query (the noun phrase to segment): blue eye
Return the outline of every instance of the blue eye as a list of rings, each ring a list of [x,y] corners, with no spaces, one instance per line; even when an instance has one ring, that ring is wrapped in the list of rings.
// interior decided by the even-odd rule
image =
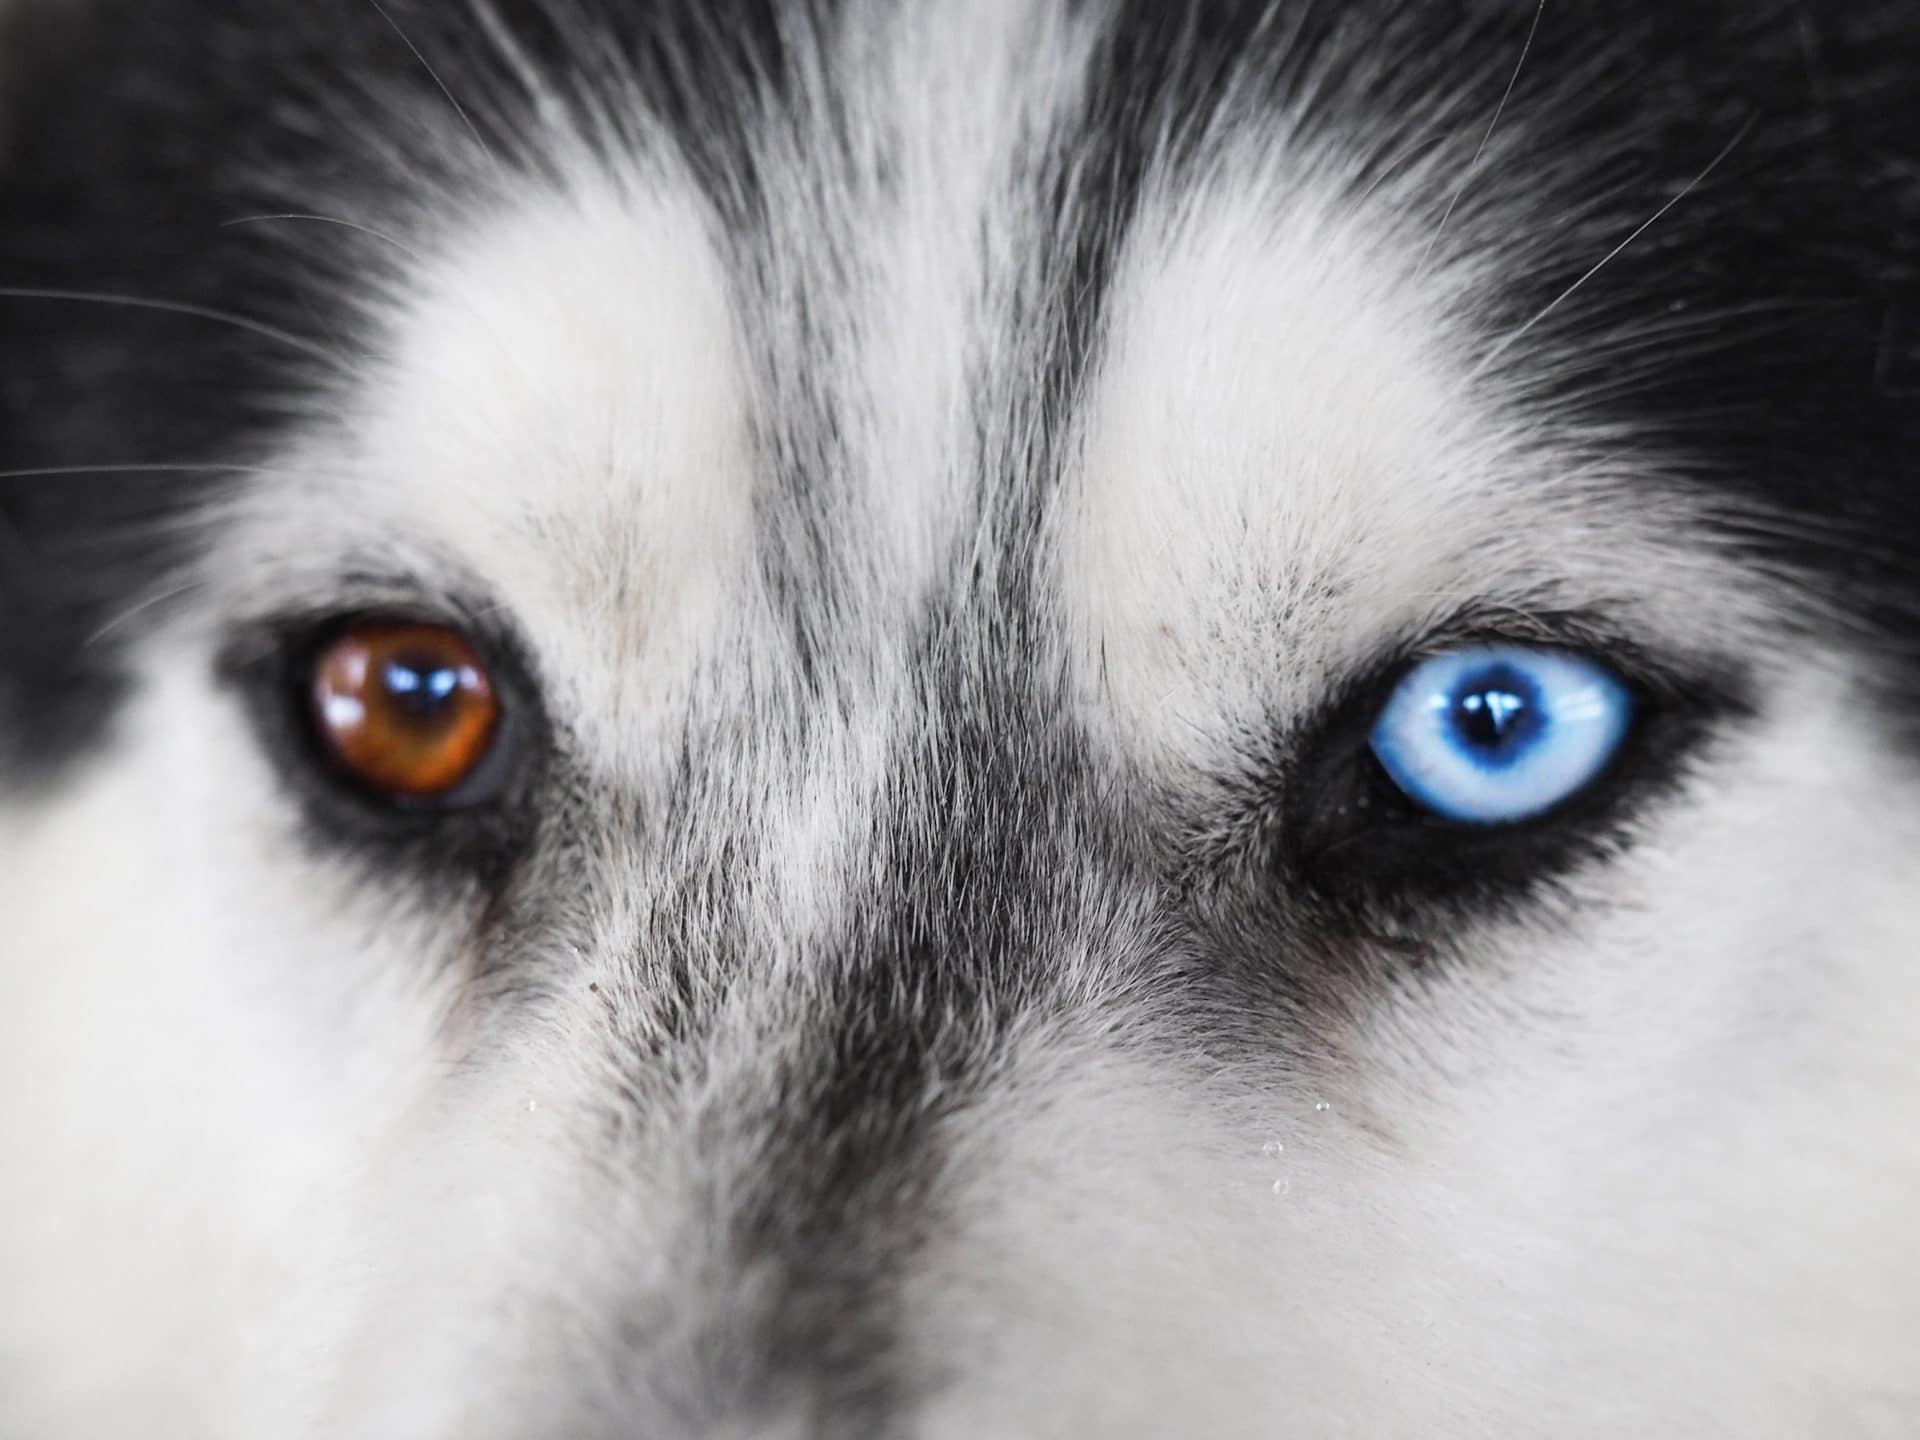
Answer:
[[[1626,686],[1614,672],[1592,660],[1571,653],[1512,645],[1459,650],[1421,662],[1402,680],[1378,718],[1371,735],[1372,750],[1395,784],[1415,803],[1447,819],[1475,825],[1504,825],[1543,814],[1574,795],[1604,771],[1625,740],[1634,707]]]

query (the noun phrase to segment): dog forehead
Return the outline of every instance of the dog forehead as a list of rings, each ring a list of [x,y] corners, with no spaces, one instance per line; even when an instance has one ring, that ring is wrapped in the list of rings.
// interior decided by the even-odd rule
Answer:
[[[483,222],[412,249],[404,276],[377,301],[371,361],[354,374],[349,392],[275,457],[266,481],[241,500],[242,547],[263,557],[240,578],[276,607],[339,605],[341,586],[365,579],[405,600],[493,616],[525,638],[559,709],[627,737],[659,727],[659,708],[681,697],[702,654],[753,610],[755,474],[747,392],[726,276],[695,192],[667,178],[606,175],[566,190],[526,187]],[[644,686],[612,683],[635,671],[648,677]]]
[[[1656,452],[1546,412],[1476,363],[1496,341],[1483,319],[1500,267],[1431,254],[1426,206],[1388,186],[1358,195],[1320,156],[1281,145],[1244,169],[1152,193],[1136,218],[1106,301],[1103,348],[1080,411],[1082,439],[1055,508],[1053,569],[1072,673],[1098,732],[1139,759],[1230,767],[1245,738],[1294,721],[1383,655],[1445,631],[1464,616],[1593,613],[1640,632],[1649,644],[1706,652],[1763,615],[1748,582]]]
[[[353,525],[418,558],[415,573],[454,567],[523,628],[570,712],[612,750],[665,731],[715,666],[786,667],[797,634],[832,666],[899,669],[927,612],[962,604],[985,574],[1039,564],[1039,596],[1089,704],[1150,750],[1180,751],[1305,708],[1381,646],[1472,604],[1524,610],[1638,603],[1724,581],[1679,500],[1608,453],[1605,438],[1557,431],[1479,374],[1475,291],[1499,273],[1498,248],[1431,246],[1447,190],[1421,169],[1365,193],[1309,133],[1282,124],[1203,164],[1148,140],[1138,194],[1049,186],[1109,160],[1110,121],[1086,109],[1093,34],[1043,7],[1007,2],[966,18],[942,5],[814,38],[778,123],[743,135],[739,165],[758,188],[745,218],[670,160],[564,152],[560,179],[508,186],[479,219],[422,248],[384,303],[384,344],[350,409],[313,450],[312,469],[347,475]],[[1092,370],[1054,388],[1077,306],[1095,315]],[[1079,233],[1116,235],[1112,268],[1091,278],[1058,260]],[[1019,526],[1038,512],[1048,520],[1037,557]],[[316,513],[292,527],[302,539],[341,525]]]
[[[713,193],[668,138],[605,150],[561,133],[539,173],[485,182],[485,200],[402,233],[382,262],[392,273],[367,300],[373,356],[342,402],[279,456],[272,501],[245,507],[275,552],[305,551],[316,592],[344,555],[385,554],[388,570],[436,588],[463,583],[522,627],[587,724],[597,714],[623,734],[648,721],[607,687],[675,703],[716,656],[780,663],[794,633],[825,631],[826,661],[868,665],[966,562],[994,488],[1032,483],[1033,472],[988,465],[1016,445],[1008,433],[1027,374],[1002,354],[1048,237],[1031,195],[1050,128],[1069,105],[1091,32],[1054,8],[1012,0],[986,7],[912,6],[835,30],[793,19],[791,43],[807,56],[777,117],[730,138],[732,174],[754,177],[752,202]],[[637,94],[624,99],[639,130],[655,125]]]

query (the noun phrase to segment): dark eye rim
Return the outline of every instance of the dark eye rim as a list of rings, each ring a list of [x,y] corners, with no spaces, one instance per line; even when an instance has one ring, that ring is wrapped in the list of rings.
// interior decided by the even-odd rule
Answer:
[[[1598,616],[1582,612],[1516,613],[1467,613],[1394,650],[1343,689],[1320,713],[1281,740],[1258,801],[1265,812],[1269,859],[1295,887],[1343,909],[1399,917],[1515,899],[1589,861],[1619,852],[1654,805],[1683,781],[1691,759],[1718,724],[1751,710],[1746,683],[1737,667],[1715,658],[1659,656]],[[1604,665],[1622,681],[1633,715],[1618,750],[1592,779],[1549,810],[1501,824],[1455,820],[1423,807],[1396,784],[1370,746],[1373,723],[1395,690],[1421,663],[1456,650],[1486,645],[1569,652]]]
[[[215,658],[218,677],[239,695],[266,754],[301,809],[308,836],[318,843],[360,851],[405,852],[424,867],[495,873],[525,851],[537,818],[537,800],[552,748],[552,733],[527,647],[496,619],[493,608],[384,602],[274,613],[236,625]],[[357,625],[418,623],[457,631],[486,668],[500,708],[494,733],[478,766],[453,789],[440,795],[394,795],[369,785],[342,765],[318,729],[311,701],[311,671],[327,647]]]

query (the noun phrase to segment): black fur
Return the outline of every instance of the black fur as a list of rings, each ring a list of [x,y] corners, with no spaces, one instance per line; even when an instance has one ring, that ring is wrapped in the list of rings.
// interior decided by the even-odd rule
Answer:
[[[754,1273],[776,1276],[701,1378],[748,1405],[805,1385],[850,1433],[882,1434],[922,1385],[893,1349],[901,1263],[929,1230],[945,1126],[996,1058],[1007,1013],[1080,1018],[1045,959],[1078,946],[1107,957],[1108,985],[1154,1002],[1144,1039],[1203,1062],[1328,1043],[1325,1017],[1439,947],[1445,926],[1601,851],[1625,825],[1613,792],[1522,837],[1444,836],[1387,805],[1362,747],[1369,689],[1219,779],[1252,846],[1228,854],[1096,767],[1040,643],[1054,622],[1031,582],[1045,498],[1062,470],[1067,422],[1101,352],[1109,279],[1155,167],[1193,173],[1231,138],[1294,106],[1311,132],[1365,146],[1356,190],[1433,147],[1458,158],[1463,185],[1441,245],[1472,246],[1494,216],[1532,238],[1481,299],[1490,379],[1520,385],[1555,423],[1636,437],[1666,482],[1730,500],[1728,530],[1873,636],[1884,714],[1919,738],[1920,656],[1920,201],[1920,38],[1904,4],[1767,0],[1546,8],[1484,173],[1466,167],[1535,22],[1531,0],[1289,5],[1122,0],[1087,97],[1029,183],[1058,240],[1021,278],[1028,299],[1006,355],[983,357],[981,383],[1014,395],[1031,448],[990,458],[1003,499],[974,517],[1004,561],[996,587],[962,585],[916,619],[925,723],[872,837],[876,863],[838,935],[808,1048],[782,1058],[759,1186],[714,1222]],[[0,738],[17,774],[43,778],[103,736],[136,620],[114,623],[191,554],[191,516],[326,377],[314,349],[347,364],[370,341],[339,291],[348,252],[224,224],[311,195],[378,213],[401,176],[342,136],[330,93],[380,95],[384,119],[467,100],[463,121],[504,164],[539,166],[519,79],[453,5],[97,0],[12,34],[0,187],[0,288],[129,295],[243,318],[273,334],[193,314],[55,299],[0,298],[0,470],[184,464],[199,474],[0,478]],[[754,969],[732,838],[700,834],[700,787],[722,783],[740,735],[690,736],[667,795],[602,797],[543,727],[554,783],[498,824],[515,860],[481,871],[498,894],[475,943],[496,955],[534,953],[564,925],[597,839],[570,816],[604,808],[686,862],[637,967],[680,965],[650,1048],[615,1026],[635,1105],[690,1084],[734,977]],[[777,254],[758,144],[794,103],[793,6],[528,2],[499,7],[516,41],[586,116],[613,79],[637,83],[705,190],[744,290],[807,309]],[[833,402],[803,380],[779,390],[794,413],[757,417],[773,525],[764,564],[791,617],[800,694],[842,704],[820,666],[838,616]],[[1639,668],[1656,717],[1634,773],[1669,781],[1713,720],[1764,705],[1719,658],[1659,657]],[[364,812],[312,806],[324,842],[367,850]],[[421,149],[407,183],[455,188],[474,178],[443,150]],[[1705,176],[1659,223],[1571,294],[1570,287],[1684,186]],[[409,815],[406,850],[464,854],[455,835]],[[578,976],[498,983],[536,1010]],[[283,652],[266,646],[264,684],[284,700]],[[638,1313],[611,1343],[643,1350],[652,1331]],[[268,727],[297,775],[298,738]]]

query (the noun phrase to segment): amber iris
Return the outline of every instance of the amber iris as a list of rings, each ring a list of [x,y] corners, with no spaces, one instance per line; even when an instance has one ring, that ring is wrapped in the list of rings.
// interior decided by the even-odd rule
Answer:
[[[499,722],[499,703],[485,666],[459,632],[443,626],[405,622],[363,622],[344,629],[319,652],[311,676],[311,701],[318,734],[342,769],[361,785],[386,796],[421,799],[446,797],[469,778],[487,755]]]

